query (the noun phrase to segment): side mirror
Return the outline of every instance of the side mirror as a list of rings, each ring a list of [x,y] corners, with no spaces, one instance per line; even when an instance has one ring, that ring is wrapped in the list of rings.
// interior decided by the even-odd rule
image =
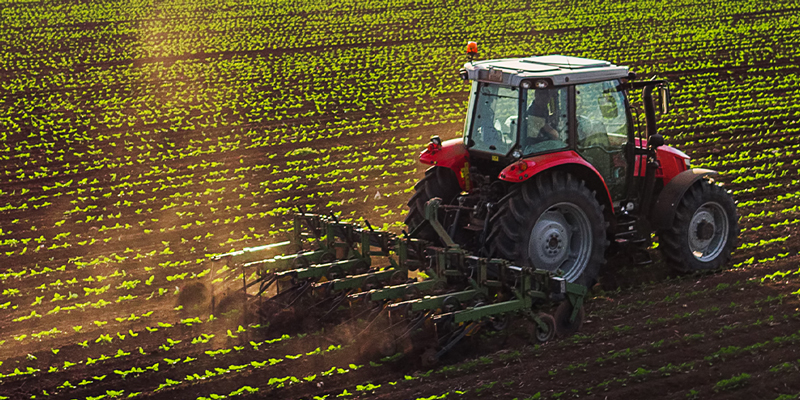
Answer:
[[[664,114],[669,112],[670,98],[670,93],[668,85],[664,84],[659,85],[659,92],[661,111]]]

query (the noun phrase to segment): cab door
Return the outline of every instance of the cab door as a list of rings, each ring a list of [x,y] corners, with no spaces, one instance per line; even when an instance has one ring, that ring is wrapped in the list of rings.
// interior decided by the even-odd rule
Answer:
[[[576,85],[576,151],[595,167],[604,179],[614,202],[622,199],[627,195],[626,179],[628,172],[627,154],[626,149],[629,137],[630,124],[626,110],[626,103],[624,94],[617,80],[607,81]]]

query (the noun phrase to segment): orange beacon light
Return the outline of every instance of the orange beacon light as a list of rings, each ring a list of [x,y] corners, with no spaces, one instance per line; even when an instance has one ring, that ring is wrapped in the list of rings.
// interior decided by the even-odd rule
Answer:
[[[478,52],[478,50],[477,43],[473,41],[469,41],[466,48],[467,55],[470,61],[471,61],[477,56]]]

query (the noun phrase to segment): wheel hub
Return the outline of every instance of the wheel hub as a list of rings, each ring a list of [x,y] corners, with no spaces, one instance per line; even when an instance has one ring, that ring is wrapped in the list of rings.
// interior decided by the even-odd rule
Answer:
[[[563,241],[561,239],[558,234],[552,234],[547,244],[547,248],[549,252],[554,253],[556,252],[563,247],[562,245]]]
[[[712,238],[714,233],[714,226],[713,222],[709,223],[708,221],[703,220],[698,224],[697,231],[697,236],[699,240],[706,241]]]
[[[542,215],[540,219],[534,227],[532,232],[529,253],[532,257],[541,264],[543,268],[554,271],[561,265],[568,255],[569,231],[569,225],[562,215],[556,212],[547,212]]]
[[[690,220],[688,244],[690,250],[696,259],[703,262],[707,262],[713,260],[724,248],[728,239],[728,224],[725,212],[722,206],[716,202],[707,202],[700,206],[695,212]]]
[[[572,282],[582,275],[591,254],[592,244],[591,227],[586,213],[573,203],[558,203],[540,215],[532,229],[528,244],[528,257],[534,267],[554,272],[561,271],[565,279]]]

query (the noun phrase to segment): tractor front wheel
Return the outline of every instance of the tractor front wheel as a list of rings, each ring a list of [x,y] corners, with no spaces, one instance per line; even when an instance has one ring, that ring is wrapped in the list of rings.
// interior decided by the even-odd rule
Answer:
[[[508,195],[501,199],[498,211],[490,220],[491,227],[487,242],[492,256],[509,259],[522,265],[558,273],[568,281],[591,287],[594,283],[601,267],[605,262],[604,253],[609,243],[606,236],[607,223],[604,218],[602,208],[592,191],[588,189],[583,181],[566,172],[557,171],[543,173],[526,182],[513,186]]]
[[[445,167],[434,166],[425,171],[425,175],[415,186],[415,193],[408,202],[409,212],[404,222],[408,226],[409,230],[413,230],[425,222],[425,206],[428,201],[436,197],[441,198],[443,205],[449,204],[460,194],[461,189],[454,171]],[[437,242],[440,238],[432,226],[428,225],[419,230],[415,236],[421,239]]]
[[[677,207],[672,228],[658,232],[659,247],[668,264],[674,269],[680,272],[704,271],[718,269],[727,263],[735,246],[739,230],[735,203],[731,195],[720,186],[706,180],[701,180],[687,190]]]

